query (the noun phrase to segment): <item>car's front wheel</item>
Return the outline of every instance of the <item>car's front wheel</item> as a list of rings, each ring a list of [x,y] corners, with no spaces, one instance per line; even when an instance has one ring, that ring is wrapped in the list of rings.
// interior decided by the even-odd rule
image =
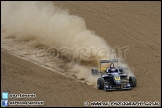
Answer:
[[[129,79],[129,83],[130,83],[132,87],[136,87],[136,82],[137,84],[136,79],[136,77],[134,76],[130,76]]]
[[[103,78],[98,78],[97,83],[98,90],[99,89],[101,90],[104,89],[104,84],[105,82]]]

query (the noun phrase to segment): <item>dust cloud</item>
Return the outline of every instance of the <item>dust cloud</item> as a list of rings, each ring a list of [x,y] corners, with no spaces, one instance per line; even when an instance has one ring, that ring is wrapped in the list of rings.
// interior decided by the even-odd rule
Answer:
[[[112,48],[108,44],[104,39],[97,35],[92,31],[86,28],[86,24],[83,18],[75,15],[70,15],[67,10],[64,10],[57,6],[51,1],[46,2],[44,1],[40,2],[36,1],[17,1],[11,2],[7,1],[3,1],[1,4],[1,31],[2,37],[1,35],[2,42],[8,42],[11,46],[15,48],[20,44],[19,47],[20,50],[30,54],[39,54],[37,53],[31,53],[43,46],[47,48],[44,51],[44,55],[56,53],[55,56],[58,55],[55,59],[50,59],[47,64],[54,64],[49,66],[56,68],[62,69],[65,73],[74,77],[79,80],[83,80],[86,84],[96,86],[96,81],[99,76],[95,77],[91,75],[91,67],[97,67],[98,59],[112,59],[107,52]],[[14,39],[11,41],[6,41],[6,39]],[[41,61],[46,59],[41,59],[40,62],[45,63]],[[36,50],[30,50],[34,48]],[[32,55],[33,59],[35,59]]]

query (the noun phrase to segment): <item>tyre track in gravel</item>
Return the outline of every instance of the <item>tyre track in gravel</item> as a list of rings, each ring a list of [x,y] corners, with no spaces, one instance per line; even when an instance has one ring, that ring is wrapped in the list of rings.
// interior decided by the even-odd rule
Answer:
[[[92,15],[96,17],[96,14],[98,15],[97,17],[99,17],[106,21],[106,23],[108,22],[112,24],[113,25],[115,26],[113,27],[120,27],[118,28],[122,30],[126,33],[127,33],[133,37],[129,37],[128,35],[128,38],[132,38],[137,40],[138,42],[144,44],[142,43],[146,43],[143,45],[151,47],[149,48],[153,50],[154,50],[154,51],[159,53],[160,51],[161,50],[156,50],[151,46],[156,46],[154,45],[150,45],[150,44],[153,40],[153,42],[158,45],[155,47],[159,47],[160,45],[159,41],[160,41],[159,39],[157,43],[157,37],[156,40],[152,37],[150,38],[146,36],[151,34],[150,33],[149,30],[145,29],[144,25],[140,24],[138,27],[140,28],[138,30],[137,26],[135,29],[131,27],[131,25],[131,24],[132,24],[136,26],[138,25],[136,23],[139,21],[136,21],[136,19],[132,19],[135,20],[134,22],[132,22],[128,19],[127,20],[126,18],[127,22],[123,22],[123,18],[119,17],[118,16],[118,20],[115,16],[116,15],[112,13],[108,13],[107,10],[97,10],[98,9],[94,6],[90,6],[92,7],[85,6],[88,4],[86,3],[80,3],[80,4],[76,6],[77,5],[73,4],[71,5],[77,8],[77,9],[81,9],[85,12],[87,12]],[[94,12],[98,12],[97,13],[90,12],[89,9],[92,8],[94,8],[92,9],[97,11]],[[139,30],[141,29],[140,26],[144,29],[141,30],[146,31],[145,33],[141,33]],[[123,14],[127,14],[126,12],[128,12],[124,10],[125,12]],[[123,26],[127,28],[123,29]],[[149,39],[147,40],[147,42],[145,38]],[[120,7],[119,10],[122,10]],[[131,22],[132,23],[130,24],[129,22],[127,21]],[[135,23],[134,23],[135,21],[137,22]],[[104,16],[106,17],[101,17]],[[67,1],[66,3],[68,3]],[[126,23],[128,23],[128,24],[126,24]],[[152,27],[151,29],[153,29]]]

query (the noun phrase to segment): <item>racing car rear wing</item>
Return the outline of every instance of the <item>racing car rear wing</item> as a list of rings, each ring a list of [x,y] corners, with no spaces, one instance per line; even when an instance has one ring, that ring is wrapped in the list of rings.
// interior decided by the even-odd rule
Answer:
[[[114,59],[110,60],[100,60],[100,63],[109,63],[118,62],[118,59]]]
[[[100,62],[99,67],[100,71],[105,71],[106,70],[105,66],[104,68],[101,67],[101,63],[112,63],[116,62],[118,67],[118,59],[112,59],[110,60],[100,60]]]

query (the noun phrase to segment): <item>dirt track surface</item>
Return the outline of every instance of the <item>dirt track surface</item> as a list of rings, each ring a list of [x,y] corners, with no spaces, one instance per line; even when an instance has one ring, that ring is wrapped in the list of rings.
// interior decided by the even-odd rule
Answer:
[[[147,101],[157,101],[161,102],[161,53],[160,55],[161,47],[161,24],[160,20],[161,18],[161,7],[160,2],[56,2],[56,5],[60,6],[65,9],[69,9],[70,14],[77,15],[84,18],[86,22],[87,28],[95,31],[95,32],[106,40],[109,45],[113,47],[116,46],[122,47],[129,46],[129,50],[127,50],[126,55],[125,61],[129,64],[130,67],[134,68],[134,73],[137,78],[137,86],[130,91],[124,91],[106,92],[103,90],[97,90],[92,87],[82,83],[76,81],[41,67],[37,65],[27,61],[21,59],[11,55],[2,50],[1,55],[2,62],[1,69],[1,82],[2,86],[1,91],[8,91],[14,93],[35,93],[37,97],[32,100],[44,101],[44,106],[82,106],[85,101]],[[26,100],[24,99],[16,99],[19,100]]]

